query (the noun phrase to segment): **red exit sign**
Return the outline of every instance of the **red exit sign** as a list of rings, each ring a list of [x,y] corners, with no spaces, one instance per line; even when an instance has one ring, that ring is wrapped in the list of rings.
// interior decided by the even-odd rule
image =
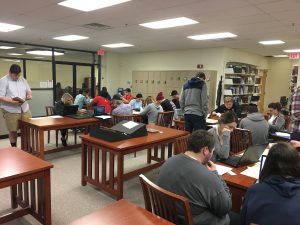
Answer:
[[[299,59],[299,53],[290,53],[289,56],[290,59]]]

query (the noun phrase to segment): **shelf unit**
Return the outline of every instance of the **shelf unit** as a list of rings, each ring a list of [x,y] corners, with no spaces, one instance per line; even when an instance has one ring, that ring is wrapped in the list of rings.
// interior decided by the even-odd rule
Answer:
[[[261,85],[262,87],[262,77],[258,71],[257,66],[244,63],[236,62],[227,62],[225,70],[225,77],[223,85],[223,96],[232,96],[236,102],[242,106],[246,106],[251,103],[258,104],[261,96],[262,90]],[[246,107],[242,107],[242,112],[243,110]]]

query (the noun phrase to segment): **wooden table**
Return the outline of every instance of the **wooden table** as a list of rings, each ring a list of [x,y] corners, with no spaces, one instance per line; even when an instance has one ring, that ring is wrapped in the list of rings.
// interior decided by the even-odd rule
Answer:
[[[233,168],[232,172],[236,173],[236,175],[231,175],[227,173],[222,176],[224,180],[227,184],[232,194],[232,211],[239,213],[245,195],[249,187],[255,183],[257,179],[240,174],[243,171],[247,169],[247,165],[243,167],[237,168]],[[218,162],[218,164],[227,166],[231,167],[228,165],[226,165]]]
[[[165,161],[165,149],[167,149],[170,143],[172,144],[176,142],[177,138],[183,136],[187,136],[188,132],[163,127],[155,125],[147,125],[148,128],[158,129],[163,133],[150,133],[146,136],[115,142],[110,142],[85,135],[81,135],[82,141],[82,173],[81,180],[83,186],[90,183],[114,196],[119,200],[123,197],[123,184],[125,180],[160,166]],[[147,162],[149,164],[142,168],[124,174],[124,155],[148,149]],[[151,160],[155,160],[156,164],[150,164]],[[160,150],[161,156],[157,155]],[[169,151],[168,157],[171,156]]]
[[[51,225],[51,202],[50,179],[50,170],[53,166],[53,165],[19,149],[10,147],[11,148],[0,149],[0,188],[11,187],[11,207],[14,209],[21,205],[21,209],[15,211],[2,216],[0,216],[0,224],[4,224],[11,220],[25,215],[30,214],[43,224],[47,225]]]
[[[21,149],[25,150],[25,151],[44,159],[44,154],[80,147],[80,144],[75,143],[75,145],[71,145],[57,148],[45,151],[44,142],[44,131],[55,130],[73,128],[94,126],[102,123],[100,119],[94,118],[80,119],[76,119],[68,117],[58,118],[42,117],[37,119],[20,120],[21,138]]]
[[[95,212],[80,218],[73,222],[68,225],[174,225],[174,224],[160,217],[155,215],[144,209],[138,206],[131,203],[124,199],[123,199],[96,211]]]

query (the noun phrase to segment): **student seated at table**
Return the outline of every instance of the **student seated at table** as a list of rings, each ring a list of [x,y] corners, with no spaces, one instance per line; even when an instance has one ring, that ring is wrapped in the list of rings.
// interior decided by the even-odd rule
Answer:
[[[219,113],[223,114],[224,113],[228,111],[233,111],[239,119],[240,117],[241,119],[241,110],[238,104],[239,103],[236,103],[232,97],[227,96],[225,97],[224,98],[224,104],[221,105],[216,109],[212,112],[212,114]]]
[[[145,107],[150,104],[155,102],[154,98],[152,96],[148,96],[145,100],[144,102],[144,106],[142,107]]]
[[[184,153],[178,154],[168,159],[162,166],[159,172],[159,176],[157,181],[157,185],[167,190],[187,198],[191,208],[194,225],[229,225],[230,221],[229,214],[232,204],[230,191],[226,184],[216,170],[216,165],[210,160],[214,152],[215,140],[213,135],[203,130],[197,130],[192,133],[188,139],[187,148],[189,149]],[[183,220],[178,223],[180,224],[186,224],[184,220],[183,209],[180,207],[178,211],[179,217]]]
[[[94,98],[91,102],[92,105],[97,106],[104,106],[105,108],[105,113],[110,114],[112,109],[111,107],[111,103],[109,99],[108,98],[108,94],[109,93],[100,91],[99,95]]]
[[[262,225],[299,225],[300,223],[300,174],[300,157],[298,151],[292,147],[289,143],[285,143],[281,142],[271,147],[270,149],[259,178],[259,183],[254,185],[249,188],[246,194],[242,208],[241,215],[243,225],[248,225],[252,223]]]
[[[268,105],[269,120],[268,118],[269,128],[269,132],[272,133],[277,131],[282,130],[284,129],[285,121],[284,115],[282,114],[281,113],[281,105],[279,102],[273,103],[273,102]]]
[[[112,111],[112,115],[132,115],[132,109],[130,104],[124,104],[122,100],[121,101],[120,96],[116,95],[113,96],[113,101],[115,105],[115,107]]]
[[[121,96],[121,101],[122,99],[123,103],[128,104],[133,98],[134,100],[134,96],[132,95],[131,94],[131,90],[130,88],[126,88],[124,92],[124,94],[125,95]]]
[[[89,97],[89,89],[87,88],[83,89],[80,89],[79,93],[75,98],[74,104],[79,106],[78,109],[82,109],[83,107],[87,108],[86,107],[91,101]]]
[[[172,96],[172,101],[176,107],[176,109],[180,109],[181,107],[180,108],[179,96],[179,92],[178,94],[177,90],[173,90],[170,95]]]
[[[252,135],[252,141],[253,145],[260,145],[268,143],[269,125],[267,121],[265,119],[262,113],[259,113],[258,110],[257,105],[253,104],[250,104],[247,108],[247,117],[243,118],[240,122],[239,124],[239,128],[250,130]]]
[[[149,125],[150,123],[155,124],[157,119],[157,116],[159,112],[163,112],[163,109],[160,104],[161,104],[161,102],[164,98],[162,94],[162,92],[161,92],[157,95],[156,100],[156,101],[146,106],[142,112],[140,112],[140,115],[144,115],[147,116],[148,121]]]
[[[60,101],[56,102],[55,106],[54,107],[54,113],[55,115],[59,115],[63,116],[64,114],[64,106],[73,105],[73,96],[68,93],[64,93]],[[67,129],[62,129],[60,130],[61,134],[61,141],[63,146],[67,146],[66,133],[67,135]]]
[[[231,111],[229,111],[224,114],[222,118],[220,118],[217,126],[210,129],[207,131],[210,133],[214,136],[215,142],[215,149],[213,153],[212,160],[213,161],[215,161],[219,159],[226,159],[229,157],[230,147],[230,133],[236,128],[237,124],[237,119],[235,113]]]
[[[162,96],[163,100],[162,98],[160,105],[161,103],[161,107],[162,107],[164,112],[173,111],[175,111],[176,107],[174,103],[171,101],[167,99],[166,100],[163,94],[163,92],[162,92],[157,93],[161,96]]]
[[[133,110],[140,111],[141,107],[142,109],[143,103],[143,99],[142,99],[143,97],[141,93],[138,93],[136,96],[136,98],[131,100],[129,103],[129,104]]]

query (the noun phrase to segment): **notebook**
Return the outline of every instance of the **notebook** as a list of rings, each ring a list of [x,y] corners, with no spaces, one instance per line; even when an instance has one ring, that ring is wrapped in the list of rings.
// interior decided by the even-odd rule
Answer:
[[[64,116],[77,114],[78,108],[80,106],[76,105],[65,105],[63,110],[63,114]]]
[[[260,158],[268,144],[264,144],[262,145],[254,145],[250,146],[247,148],[242,156],[231,156],[227,159],[223,159],[219,160],[219,161],[234,167],[240,167],[248,165],[254,163],[258,162]]]

